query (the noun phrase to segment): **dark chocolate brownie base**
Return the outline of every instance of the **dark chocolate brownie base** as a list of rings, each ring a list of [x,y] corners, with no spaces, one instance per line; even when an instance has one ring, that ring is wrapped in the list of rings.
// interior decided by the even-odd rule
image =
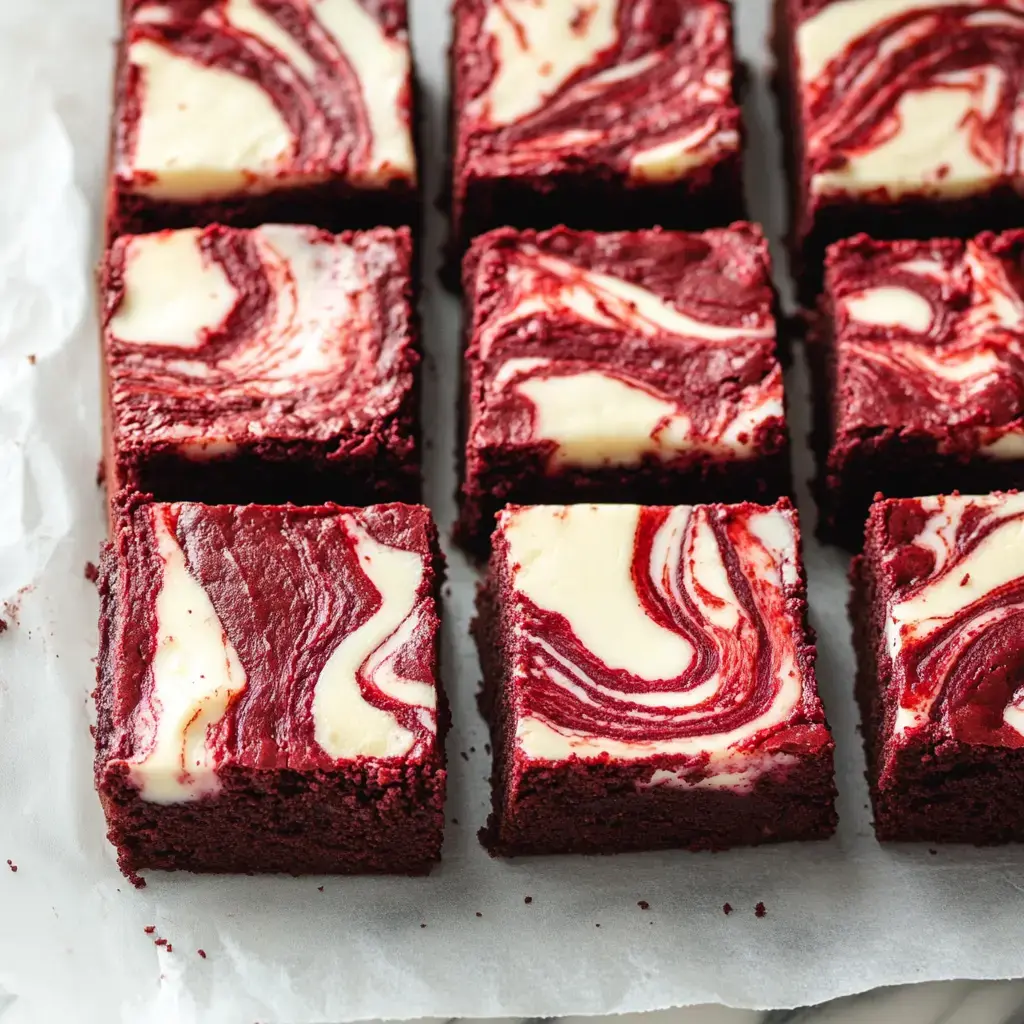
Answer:
[[[326,502],[356,506],[397,501],[419,503],[422,489],[416,443],[409,438],[391,441],[387,432],[328,448],[300,443],[262,443],[241,454],[204,461],[186,458],[172,450],[143,452],[135,459],[125,452],[112,470],[108,462],[107,484],[111,498],[125,488],[149,494],[159,501],[187,500],[213,504],[246,504],[250,503],[311,505]]]
[[[824,309],[807,335],[806,350],[812,384],[813,418],[810,440],[817,467],[812,489],[818,508],[816,535],[823,541],[856,553],[863,547],[865,524],[872,501],[879,493],[891,498],[950,493],[986,493],[996,490],[1007,490],[1024,487],[1024,461],[986,459],[973,450],[946,453],[937,451],[938,439],[934,435],[895,426],[867,430],[846,439],[841,448],[835,445],[834,406],[836,391],[836,359],[830,312]]]
[[[800,99],[796,77],[796,53],[795,34],[789,18],[791,0],[774,0],[771,45],[775,63],[773,83],[783,140],[783,154],[790,214],[790,226],[786,241],[799,301],[807,308],[813,308],[824,284],[824,255],[829,244],[863,232],[879,240],[947,238],[969,238],[985,230],[1001,230],[1024,223],[1024,197],[1012,188],[995,189],[978,196],[955,199],[902,198],[892,203],[869,202],[866,197],[836,197],[811,212],[806,203],[809,187],[805,171],[803,134],[800,125]]]
[[[862,730],[876,834],[879,841],[966,843],[982,846],[1024,841],[1024,750],[970,745],[950,739],[938,744],[916,743],[902,750],[888,773],[882,771],[884,736],[888,731],[883,696],[891,680],[879,677],[877,654],[883,641],[885,611],[874,586],[866,557],[856,556],[852,563],[850,612],[857,663],[855,693],[862,717]]]
[[[702,461],[684,469],[670,468],[658,459],[647,459],[638,467],[585,470],[568,469],[555,474],[538,474],[536,467],[545,464],[546,451],[512,452],[503,460],[491,454],[486,473],[482,472],[470,485],[467,481],[460,494],[460,515],[452,535],[457,543],[476,558],[487,558],[496,513],[508,503],[525,504],[624,503],[667,505],[749,501],[770,503],[793,492],[787,439],[783,431],[764,446],[773,453],[754,460]]]
[[[492,811],[479,839],[492,855],[504,857],[566,853],[599,854],[674,848],[702,851],[786,841],[828,839],[837,826],[833,764],[830,749],[786,774],[762,778],[749,794],[707,790],[685,792],[659,787],[641,796],[635,785],[650,778],[652,768],[674,768],[673,758],[653,758],[632,766],[611,761],[542,765],[527,769],[516,785],[513,779],[514,721],[507,699],[504,654],[510,640],[492,592],[485,583],[478,594],[478,616],[472,626],[484,672],[480,706],[491,728],[494,751],[492,771]]]
[[[320,874],[385,873],[424,874],[440,859],[444,819],[445,769],[419,766],[390,770],[347,768],[336,771],[300,772],[233,768],[220,771],[222,789],[216,796],[193,803],[162,805],[142,800],[125,775],[107,772],[100,795],[109,826],[108,838],[118,850],[118,866],[137,885],[142,883],[137,872],[145,869],[205,872]]]
[[[142,196],[117,191],[115,184],[110,197],[108,228],[108,242],[123,234],[141,234],[217,223],[229,226],[253,228],[267,223],[310,224],[334,232],[350,229],[365,229],[380,226],[417,226],[420,218],[420,204],[416,193],[406,186],[375,191],[354,189],[343,185],[323,185],[283,190],[264,195],[242,197],[238,199],[193,203],[175,203],[151,200]]]

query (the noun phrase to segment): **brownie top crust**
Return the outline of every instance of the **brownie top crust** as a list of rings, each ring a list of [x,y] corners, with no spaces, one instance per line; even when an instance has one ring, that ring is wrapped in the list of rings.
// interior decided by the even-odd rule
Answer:
[[[197,202],[342,179],[356,187],[381,187],[397,181],[415,182],[416,170],[411,123],[411,69],[404,0],[136,0],[127,7],[123,63],[118,84],[120,117],[116,130],[113,172],[121,190],[169,202]]]
[[[334,235],[309,227],[270,225],[252,230],[211,227],[118,238],[107,257],[103,274],[103,320],[114,425],[121,439],[171,443],[211,454],[239,441],[266,438],[328,440],[393,415],[412,386],[418,356],[411,337],[410,277],[411,239],[407,229],[380,229]]]
[[[758,433],[784,427],[782,373],[775,354],[776,330],[767,246],[757,227],[740,224],[699,234],[647,231],[598,234],[560,229],[537,233],[500,229],[475,241],[467,258],[465,288],[474,305],[469,357],[475,374],[470,446],[550,445],[552,463],[578,466],[627,465],[649,456],[666,460],[695,451],[734,458],[756,454]]]
[[[590,164],[641,181],[675,181],[738,150],[740,145],[739,112],[733,98],[733,65],[730,9],[720,0],[593,0],[585,5],[569,0],[458,0],[455,51],[459,80],[459,132],[456,161],[468,174],[482,177],[550,173]]]
[[[852,193],[893,200],[905,195],[962,197],[1021,182],[1022,126],[1024,122],[1024,1],[1012,0],[797,0],[796,47],[804,133],[805,185],[813,195]]]
[[[745,789],[765,772],[783,770],[831,742],[813,680],[814,652],[803,629],[804,591],[796,510],[786,501],[770,508],[751,504],[665,507],[625,505],[509,506],[499,515],[492,566],[499,565],[506,585],[501,597],[510,629],[509,673],[515,702],[517,751],[526,760],[556,762],[571,758],[637,760],[671,756],[673,768],[654,772],[651,784]]]
[[[425,507],[387,504],[366,508],[266,506],[215,506],[150,503],[125,511],[102,566],[101,593],[104,597],[100,659],[98,771],[123,764],[145,800],[177,803],[217,792],[223,767],[305,770],[334,767],[340,761],[425,759],[436,755],[437,690],[436,533]]]
[[[852,434],[888,427],[934,432],[945,450],[979,450],[993,458],[1024,457],[1024,230],[997,235],[985,234],[965,242],[951,240],[878,242],[859,236],[831,247],[826,262],[827,284],[838,343],[838,434]]]
[[[1024,747],[1024,560],[1024,494],[994,494],[982,496],[959,495],[885,501],[875,504],[867,533],[881,601],[885,651],[891,663],[885,740],[892,746],[902,746],[927,733],[937,740],[952,738],[965,743],[1014,748]]]

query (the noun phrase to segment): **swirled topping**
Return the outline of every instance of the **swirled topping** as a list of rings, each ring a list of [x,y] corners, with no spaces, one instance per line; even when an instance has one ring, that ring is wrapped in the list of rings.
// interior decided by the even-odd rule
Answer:
[[[1024,644],[1024,494],[994,494],[983,496],[946,496],[885,502],[876,507],[872,517],[885,523],[879,556],[886,594],[884,641],[892,667],[891,691],[896,713],[888,722],[898,746],[909,742],[927,726],[963,742],[1015,748],[1024,746]]]
[[[1024,148],[1024,2],[1017,0],[828,0],[818,3],[798,27],[796,35],[809,185],[812,193],[874,193],[876,198],[896,199],[904,195],[963,196],[1021,183]]]
[[[411,68],[403,0],[207,0],[137,0],[128,10],[113,172],[123,190],[170,202],[194,202],[340,179],[363,189],[416,179],[410,109]]]
[[[639,181],[677,180],[739,151],[740,114],[734,97],[730,10],[721,0],[586,0],[461,0],[457,5],[456,52],[460,116],[456,162],[472,176],[488,177],[544,168],[544,173],[555,173],[583,159]]]
[[[306,770],[354,759],[423,759],[433,754],[436,735],[436,669],[438,621],[434,601],[433,528],[426,508],[398,505],[362,509],[214,506],[183,503],[143,505],[122,525],[112,588],[114,596],[112,641],[100,668],[113,674],[114,735],[108,740],[108,765],[124,763],[144,799],[165,804],[214,795],[220,788],[219,772],[230,766]]]
[[[785,770],[830,741],[815,689],[812,662],[801,619],[803,594],[796,512],[787,502],[771,507],[750,505],[659,508],[622,505],[509,507],[499,515],[494,558],[504,567],[506,614],[514,634],[511,674],[518,750],[527,760],[556,761],[571,757],[639,760],[665,755],[680,759],[653,772],[649,785],[747,788],[764,772]]]
[[[541,233],[498,230],[475,242],[468,261],[467,291],[474,295],[473,340],[468,352],[473,392],[469,447],[546,446],[551,467],[633,466],[648,457],[664,461],[701,456],[750,459],[784,438],[783,381],[776,354],[766,242],[754,227],[739,225],[699,235],[650,231],[597,235],[560,229]]]
[[[270,225],[253,230],[212,227],[119,238],[111,249],[105,270],[104,320],[114,426],[122,437],[140,436],[208,454],[241,441],[268,436],[327,440],[392,414],[412,387],[413,348],[409,309],[410,235],[404,230],[379,229],[336,236],[308,227]]]
[[[840,435],[881,426],[942,433],[945,447],[961,451],[978,451],[992,458],[1024,457],[1024,231],[995,236],[988,233],[970,241],[873,242],[862,236],[832,247],[827,262],[828,285],[836,319],[839,391],[837,430]]]

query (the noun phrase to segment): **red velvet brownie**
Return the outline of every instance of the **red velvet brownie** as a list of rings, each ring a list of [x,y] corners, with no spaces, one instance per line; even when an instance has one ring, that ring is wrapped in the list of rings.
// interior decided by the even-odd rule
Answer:
[[[822,257],[828,244],[859,231],[885,238],[950,236],[967,237],[984,230],[1017,226],[1024,216],[1022,150],[1024,143],[1024,5],[1014,0],[775,0],[778,83],[788,146],[794,265],[805,299],[810,302],[820,286]]]
[[[826,266],[826,296],[808,349],[816,388],[815,444],[819,465],[817,485],[822,536],[858,550],[863,537],[863,523],[875,492],[899,498],[953,490],[980,492],[1024,485],[1024,230],[999,235],[985,234],[965,242],[951,240],[878,242],[861,235],[830,248]]]
[[[583,228],[606,229],[651,226],[704,228],[743,217],[740,114],[737,100],[730,6],[723,0],[506,0],[454,0],[455,27],[452,47],[453,233],[460,252],[473,236],[497,226],[546,227],[564,223]]]
[[[501,513],[475,631],[484,672],[483,705],[490,718],[494,741],[493,813],[482,839],[497,854],[602,853],[669,847],[712,849],[776,841],[827,838],[835,829],[833,743],[816,690],[813,637],[809,628],[797,513],[787,500],[770,507],[750,504],[662,507],[620,505],[510,506]]]
[[[977,497],[956,495],[880,501],[871,509],[864,554],[854,560],[851,610],[858,658],[857,695],[861,710],[876,833],[880,840],[989,843],[1024,840],[1024,494],[999,493]]]
[[[107,481],[112,496],[125,486],[169,500],[315,503],[326,499],[356,505],[388,500],[417,500],[419,495],[418,416],[419,343],[411,292],[411,241],[408,229],[379,229],[335,236],[310,227],[271,225],[251,230],[217,226],[118,238],[107,256],[101,277],[107,382]]]
[[[603,235],[560,228],[542,233],[501,229],[475,240],[463,265],[467,331],[465,407],[466,439],[458,537],[469,549],[485,553],[495,513],[508,501],[524,504],[588,501],[654,503],[775,498],[790,491],[788,445],[767,244],[756,226],[741,223],[697,235],[653,230]]]
[[[429,512],[421,506],[383,505],[366,508],[123,503],[102,561],[95,774],[97,787],[122,870],[135,881],[141,869],[299,873],[424,872],[440,857],[445,785],[444,744],[447,710],[438,674],[440,588],[444,565]]]
[[[412,223],[417,216],[417,170],[413,139],[412,76],[405,0],[126,0],[117,76],[108,217],[109,236],[218,222],[251,227],[267,222],[312,223],[331,230]]]

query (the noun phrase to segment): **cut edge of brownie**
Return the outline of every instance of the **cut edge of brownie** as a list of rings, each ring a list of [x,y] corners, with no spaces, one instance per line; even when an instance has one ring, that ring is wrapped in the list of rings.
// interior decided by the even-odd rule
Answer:
[[[235,448],[229,455],[190,459],[175,442],[141,443],[119,447],[112,400],[113,381],[105,322],[101,321],[99,333],[104,479],[110,504],[123,491],[134,491],[158,501],[195,501],[207,504],[278,504],[315,505],[327,502],[342,506],[363,506],[392,502],[419,504],[423,494],[422,461],[423,342],[419,297],[418,248],[413,231],[404,225],[394,229],[404,277],[402,300],[406,308],[408,339],[395,375],[408,375],[411,381],[394,410],[377,422],[326,440],[265,436],[253,439],[232,439]],[[105,309],[109,267],[105,257],[95,275],[98,309]],[[363,229],[346,229],[336,233],[341,244],[350,244]]]
[[[839,344],[835,330],[836,311],[830,288],[818,297],[816,311],[810,318],[804,346],[809,372],[812,410],[809,446],[814,457],[814,474],[809,484],[817,507],[816,535],[821,542],[838,546],[851,553],[858,553],[864,545],[864,531],[873,502],[881,498],[905,498],[958,491],[962,493],[984,493],[1014,489],[1024,483],[1024,460],[1011,458],[1001,459],[987,458],[978,450],[952,446],[950,451],[940,451],[943,442],[955,437],[957,427],[942,431],[906,425],[867,425],[839,433],[837,422],[840,401]],[[900,239],[875,239],[862,232],[828,246],[826,266],[847,251],[861,246],[878,251]]]
[[[900,745],[893,757],[887,750],[885,738],[894,730],[896,704],[885,701],[892,688],[891,661],[883,646],[887,601],[879,589],[872,564],[878,553],[873,550],[885,513],[896,502],[880,501],[872,512],[865,552],[854,557],[851,564],[849,608],[856,659],[855,695],[862,719],[862,735],[876,837],[880,842],[957,843],[985,846],[1024,841],[1024,796],[1018,796],[1014,807],[1013,794],[1024,794],[1024,750],[970,744],[947,737],[936,740],[926,732],[910,743]]]
[[[721,457],[701,452],[666,463],[652,454],[644,457],[638,464],[589,468],[566,466],[549,471],[548,464],[554,445],[543,441],[507,453],[505,446],[488,450],[471,482],[467,472],[473,378],[468,353],[473,340],[475,295],[472,284],[481,254],[492,241],[510,239],[531,242],[548,233],[579,230],[560,223],[549,229],[499,227],[474,239],[461,260],[462,308],[460,379],[456,436],[457,512],[451,539],[476,562],[487,562],[496,516],[507,503],[522,504],[618,503],[668,505],[754,502],[769,503],[795,495],[791,457],[788,388],[783,388],[783,422],[772,427],[759,426],[755,433],[758,455],[752,458]],[[773,354],[781,368],[787,366],[791,355],[784,329],[779,294],[772,277],[769,253],[768,282],[772,296],[772,316],[776,329]],[[754,227],[760,232],[760,224],[739,220],[724,227]],[[668,228],[642,226],[626,230],[659,232]]]
[[[790,17],[793,5],[803,0],[773,0],[770,46],[774,64],[772,82],[783,145],[782,152],[789,211],[785,242],[798,300],[803,307],[813,310],[824,287],[824,262],[828,246],[861,232],[883,240],[913,239],[926,241],[936,237],[969,238],[986,230],[1002,230],[1020,223],[1024,214],[1024,199],[1011,185],[1002,185],[971,195],[956,197],[910,193],[891,201],[853,193],[837,193],[817,197],[811,210],[810,180],[806,172],[806,156],[796,42],[797,28]]]
[[[185,870],[195,873],[380,874],[426,875],[440,860],[444,836],[447,771],[446,739],[451,727],[451,710],[442,675],[440,624],[435,641],[434,679],[437,697],[436,737],[428,756],[406,761],[361,757],[341,762],[333,769],[300,770],[232,765],[218,769],[219,793],[194,801],[166,804],[144,800],[130,779],[127,764],[110,764],[116,731],[113,719],[114,668],[109,657],[118,610],[118,552],[128,543],[118,528],[134,510],[151,502],[148,496],[123,492],[112,506],[111,540],[102,544],[98,584],[101,603],[96,681],[92,696],[96,710],[94,780],[105,819],[107,838],[116,851],[119,870],[138,888],[147,884],[139,872],[151,870]],[[432,596],[440,621],[446,562],[432,514],[426,523]],[[331,504],[294,510],[297,514],[352,510]]]
[[[163,230],[220,224],[242,228],[255,228],[267,223],[306,224],[336,233],[351,230],[369,230],[376,227],[407,227],[419,235],[423,219],[424,154],[421,123],[424,109],[414,50],[409,46],[409,80],[410,128],[417,175],[415,182],[395,180],[380,188],[361,188],[339,180],[214,199],[183,202],[155,199],[120,189],[115,171],[125,61],[128,43],[124,26],[117,41],[111,88],[111,124],[106,159],[106,182],[103,215],[105,244],[108,248],[121,235],[154,233]]]
[[[453,292],[466,283],[459,266],[473,240],[486,232],[504,227],[544,230],[561,226],[598,231],[639,230],[658,226],[670,230],[698,231],[749,219],[744,184],[744,156],[747,144],[746,122],[742,115],[746,70],[735,54],[735,14],[728,4],[729,44],[733,59],[731,103],[740,114],[737,127],[740,142],[735,150],[723,153],[674,181],[636,181],[605,166],[538,175],[537,171],[473,179],[475,198],[471,197],[459,130],[459,114],[464,105],[459,67],[459,0],[456,0],[448,59],[450,90],[447,111],[449,142],[445,177],[437,203],[448,213],[449,231],[442,253],[441,281]],[[480,212],[470,213],[472,204],[479,205]]]
[[[805,675],[811,675],[819,718],[831,737],[798,765],[761,776],[748,793],[727,790],[649,791],[638,798],[636,785],[650,779],[652,769],[678,767],[679,758],[663,754],[627,762],[608,757],[532,762],[515,782],[516,738],[514,697],[507,673],[514,626],[505,620],[501,592],[510,592],[513,583],[499,547],[493,550],[486,578],[477,587],[477,614],[470,626],[480,657],[483,682],[477,701],[492,736],[492,807],[486,824],[479,832],[480,843],[495,857],[559,854],[608,854],[673,849],[712,851],[777,842],[826,840],[834,834],[837,826],[834,745],[815,680],[816,638],[808,617],[805,570],[801,559],[799,581],[785,600],[800,634],[795,637],[798,660]],[[525,803],[533,821],[516,820]]]

